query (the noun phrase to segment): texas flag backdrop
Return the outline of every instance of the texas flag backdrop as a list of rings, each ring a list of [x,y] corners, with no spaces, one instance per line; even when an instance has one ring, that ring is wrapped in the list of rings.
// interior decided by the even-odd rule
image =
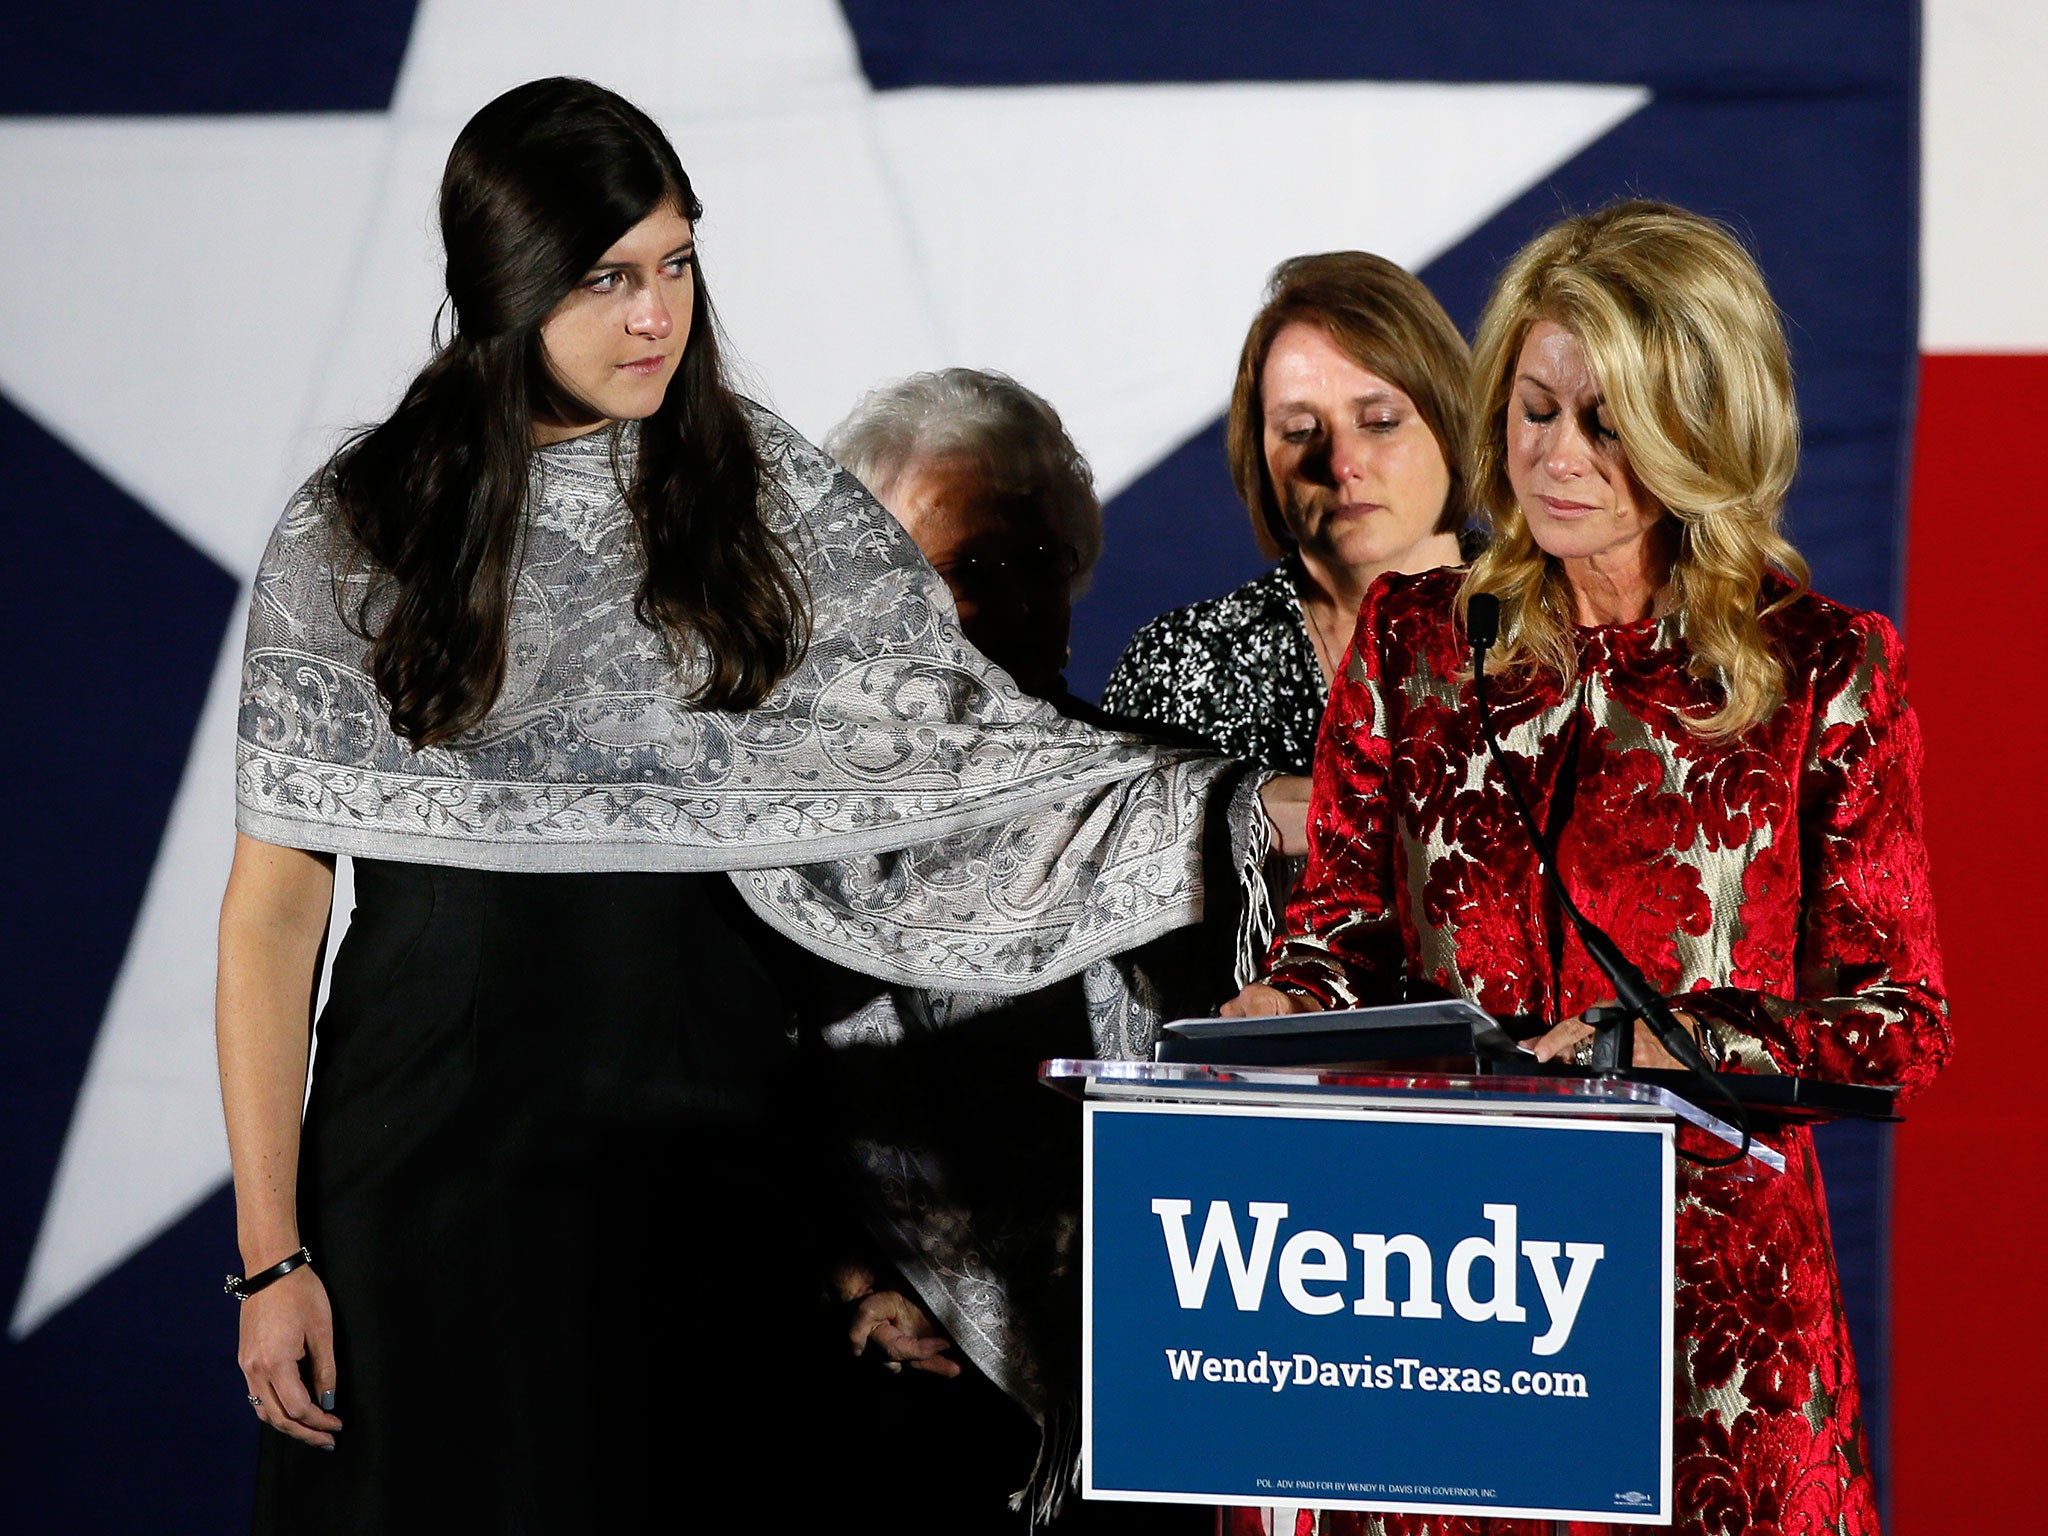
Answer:
[[[2048,501],[2028,450],[2047,415],[2048,11],[2016,0],[1412,0],[1404,6],[1211,0],[1165,8],[1110,0],[367,0],[348,6],[239,0],[10,6],[0,62],[0,523],[7,552],[0,707],[7,718],[0,940],[10,1006],[0,1056],[0,1529],[218,1531],[243,1522],[254,1439],[217,1276],[236,1264],[210,1037],[212,925],[231,845],[232,707],[241,607],[262,541],[285,497],[351,424],[378,417],[425,354],[439,290],[431,191],[454,130],[496,91],[536,74],[583,73],[637,99],[670,129],[707,205],[702,259],[750,389],[815,437],[876,381],[952,362],[1008,370],[1060,407],[1107,497],[1107,555],[1078,617],[1072,683],[1090,694],[1138,622],[1246,579],[1259,562],[1222,465],[1221,424],[1237,344],[1269,267],[1296,252],[1363,246],[1417,269],[1469,330],[1499,262],[1558,214],[1640,193],[1724,218],[1756,249],[1788,318],[1807,440],[1790,520],[1822,592],[1903,620],[1928,742],[1928,818],[1960,1052],[1903,1131],[1833,1128],[1822,1137],[1831,1211],[1884,1489],[1898,1530],[1998,1528],[2018,1515],[2045,1334],[2031,1294],[2046,1253],[2037,1224],[2008,1202],[2042,1130],[2025,1057],[2042,900],[2041,725],[2020,707],[2033,636],[2023,584],[2048,550]]]

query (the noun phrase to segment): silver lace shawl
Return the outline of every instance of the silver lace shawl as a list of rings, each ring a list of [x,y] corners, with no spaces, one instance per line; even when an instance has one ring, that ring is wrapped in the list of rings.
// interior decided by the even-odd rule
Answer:
[[[364,664],[366,645],[347,625],[369,582],[310,484],[289,504],[267,548],[253,592],[245,649],[237,766],[238,827],[261,841],[331,853],[512,871],[729,871],[755,911],[803,945],[892,984],[1016,994],[1200,918],[1200,831],[1211,790],[1235,785],[1232,839],[1250,846],[1256,807],[1235,763],[1152,747],[1059,716],[965,643],[949,593],[892,518],[846,473],[767,411],[750,409],[768,475],[762,513],[786,542],[808,588],[813,637],[802,661],[759,707],[741,714],[694,710],[686,700],[703,663],[634,616],[642,559],[619,485],[632,471],[637,431],[618,427],[540,450],[511,618],[506,686],[486,719],[454,744],[415,751],[393,732]]]

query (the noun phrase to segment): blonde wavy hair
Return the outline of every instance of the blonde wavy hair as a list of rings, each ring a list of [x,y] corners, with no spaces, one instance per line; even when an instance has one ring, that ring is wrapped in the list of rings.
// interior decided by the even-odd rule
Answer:
[[[1472,395],[1477,420],[1470,478],[1476,500],[1495,537],[1467,575],[1460,596],[1493,593],[1502,605],[1501,667],[1552,670],[1569,686],[1576,677],[1573,598],[1560,563],[1536,546],[1506,473],[1506,422],[1521,352],[1530,328],[1547,319],[1576,336],[1601,386],[1621,446],[1640,484],[1671,515],[1675,545],[1668,596],[1684,627],[1694,676],[1720,685],[1722,708],[1685,722],[1698,736],[1730,739],[1770,716],[1784,696],[1784,666],[1764,634],[1758,600],[1767,571],[1776,569],[1795,585],[1773,608],[1806,587],[1809,567],[1781,531],[1783,504],[1797,463],[1799,431],[1789,356],[1779,312],[1750,253],[1720,224],[1666,204],[1635,199],[1566,220],[1533,240],[1501,272],[1480,322],[1474,352]]]

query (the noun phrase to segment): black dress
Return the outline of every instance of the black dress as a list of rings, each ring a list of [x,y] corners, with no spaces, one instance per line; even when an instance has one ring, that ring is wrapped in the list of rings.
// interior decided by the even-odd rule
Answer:
[[[505,874],[358,860],[355,909],[318,1030],[299,1181],[301,1227],[335,1311],[340,1432],[330,1453],[265,1432],[257,1496],[258,1531],[548,1533],[684,1528],[712,1507],[770,1495],[780,1510],[823,1487],[831,1408],[810,1383],[832,1345],[815,1310],[820,1181],[786,1099],[795,1051],[779,944],[721,874]]]

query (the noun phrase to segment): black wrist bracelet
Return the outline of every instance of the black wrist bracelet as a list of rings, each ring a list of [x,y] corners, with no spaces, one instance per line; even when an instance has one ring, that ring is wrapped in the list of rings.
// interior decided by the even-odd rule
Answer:
[[[225,1279],[224,1292],[239,1301],[245,1301],[258,1292],[301,1267],[311,1264],[310,1250],[303,1247],[268,1268],[247,1277],[230,1275]]]

